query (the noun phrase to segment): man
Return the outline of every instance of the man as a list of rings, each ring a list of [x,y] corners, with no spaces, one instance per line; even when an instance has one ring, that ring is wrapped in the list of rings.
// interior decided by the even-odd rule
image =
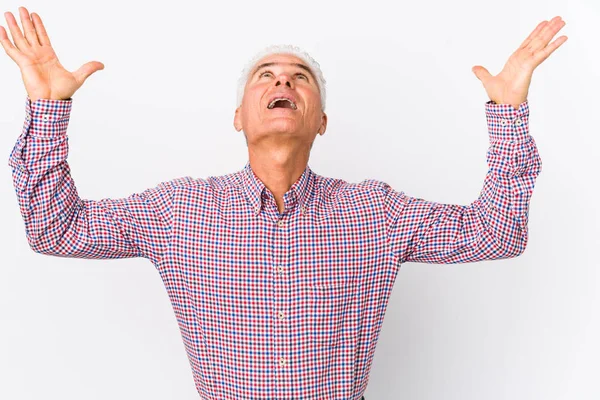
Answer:
[[[542,165],[534,139],[529,135],[527,94],[533,70],[567,39],[563,36],[548,44],[564,24],[560,17],[540,23],[508,61],[501,73],[494,77],[481,66],[472,70],[481,81],[490,99],[485,105],[490,138],[489,169],[479,198],[467,206],[430,202],[396,191],[384,182],[370,179],[356,184],[318,175],[307,166],[315,135],[326,133],[325,82],[318,63],[300,49],[289,46],[269,47],[252,60],[241,76],[233,127],[245,133],[250,161],[238,172],[212,178],[181,177],[123,199],[85,200],[79,197],[68,166],[66,132],[74,93],[90,75],[104,66],[92,61],[71,74],[60,65],[39,16],[20,8],[24,37],[11,13],[5,14],[15,45],[1,28],[0,39],[6,52],[20,66],[28,94],[26,123],[9,159],[28,242],[35,252],[62,257],[99,258],[146,257],[155,265],[166,287],[178,321],[199,394],[205,399],[361,399],[365,390],[383,316],[398,269],[405,262],[460,263],[516,257],[526,249],[529,200]]]

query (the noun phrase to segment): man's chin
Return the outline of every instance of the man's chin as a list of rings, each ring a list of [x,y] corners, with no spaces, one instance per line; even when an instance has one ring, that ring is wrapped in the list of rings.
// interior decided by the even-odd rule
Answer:
[[[294,118],[277,118],[268,121],[265,125],[265,129],[267,132],[276,133],[283,134],[281,133],[292,134],[298,131],[298,126]]]

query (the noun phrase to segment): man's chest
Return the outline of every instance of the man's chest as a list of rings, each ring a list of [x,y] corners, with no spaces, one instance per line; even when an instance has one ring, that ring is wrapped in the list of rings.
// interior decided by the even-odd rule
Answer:
[[[303,291],[316,287],[340,287],[350,289],[354,283],[376,272],[381,263],[387,262],[385,228],[376,213],[341,206],[324,209],[312,208],[305,212],[293,209],[282,215],[278,213],[274,205],[270,208],[265,206],[259,215],[251,213],[243,201],[226,207],[208,207],[192,211],[184,207],[174,210],[173,232],[167,258],[162,261],[183,272],[189,284],[202,286],[207,290],[241,292],[254,298],[271,295],[274,290],[285,289],[290,292]]]
[[[389,254],[382,216],[366,205],[362,208],[338,204],[318,207],[315,203],[307,204],[304,210],[297,206],[280,216],[274,203],[265,206],[256,214],[245,201],[208,202],[201,198],[187,197],[175,201],[171,239],[164,257],[158,266],[172,303],[192,361],[205,366],[212,366],[214,375],[249,388],[259,383],[246,382],[244,376],[251,376],[265,382],[275,379],[283,385],[293,386],[293,376],[309,376],[316,388],[321,373],[325,374],[332,357],[343,360],[346,366],[335,373],[346,374],[339,379],[350,379],[352,361],[347,361],[358,354],[360,340],[370,343],[395,274]]]

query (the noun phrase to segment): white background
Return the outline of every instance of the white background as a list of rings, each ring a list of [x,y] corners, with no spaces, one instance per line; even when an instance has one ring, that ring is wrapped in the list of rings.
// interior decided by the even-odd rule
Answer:
[[[596,0],[483,2],[472,0],[409,2],[319,2],[227,1],[210,3],[176,0],[163,3],[120,1],[85,2],[65,0],[19,2],[3,0],[1,12],[10,11],[18,17],[18,5],[41,14],[61,63],[72,72],[93,59],[105,63],[105,69],[92,75],[74,97],[69,129],[69,164],[82,199],[120,198],[181,176],[206,177],[234,172],[244,167],[248,155],[243,133],[233,129],[237,77],[247,60],[268,44],[290,43],[302,47],[318,60],[328,82],[328,132],[316,138],[309,164],[316,173],[355,182],[369,178],[380,179],[410,195],[434,201],[467,205],[478,197],[485,176],[488,139],[484,108],[487,95],[470,68],[480,64],[496,75],[511,54],[541,20],[560,15],[568,23],[558,35],[566,34],[570,39],[535,71],[529,95],[531,131],[544,164],[531,199],[528,246],[523,256],[507,260],[454,265],[404,264],[399,272],[382,329],[366,394],[367,400],[484,399],[597,400],[600,396],[600,276],[594,251],[599,248],[598,176],[600,64],[599,4]],[[9,400],[50,399],[198,399],[191,372],[169,298],[153,265],[146,259],[94,260],[56,258],[33,253],[28,246],[7,161],[25,118],[25,92],[18,66],[2,52],[0,62],[0,146],[6,164],[1,178],[0,361],[0,398]]]

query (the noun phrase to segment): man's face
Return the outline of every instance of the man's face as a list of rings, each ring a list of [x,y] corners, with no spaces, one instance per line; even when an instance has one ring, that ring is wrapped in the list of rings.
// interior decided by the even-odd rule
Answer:
[[[264,140],[280,142],[293,140],[312,144],[317,133],[324,134],[328,117],[321,110],[321,102],[319,89],[316,81],[305,62],[295,56],[286,54],[275,54],[263,58],[254,65],[247,82],[241,106],[235,111],[234,125],[237,131],[244,130],[248,143],[258,143]],[[293,101],[294,105],[287,101],[278,101],[271,105],[272,99],[288,97]]]

